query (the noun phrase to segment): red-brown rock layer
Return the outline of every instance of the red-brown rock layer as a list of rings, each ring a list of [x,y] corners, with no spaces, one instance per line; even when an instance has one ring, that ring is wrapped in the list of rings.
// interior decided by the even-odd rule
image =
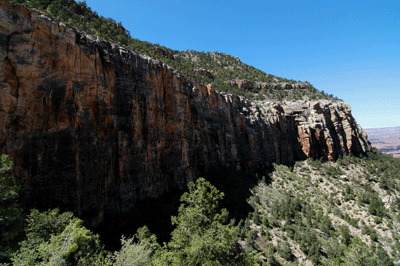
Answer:
[[[25,203],[31,206],[58,207],[94,217],[106,209],[118,212],[125,212],[134,206],[135,201],[158,196],[172,188],[184,188],[189,182],[215,168],[231,167],[245,171],[263,171],[275,163],[289,163],[310,157],[333,160],[343,153],[363,153],[370,147],[365,134],[354,121],[348,104],[327,102],[255,103],[241,97],[216,92],[212,87],[199,84],[181,75],[161,62],[87,35],[48,18],[39,12],[0,2],[0,152],[10,154],[15,163],[15,175],[24,184],[23,196]]]

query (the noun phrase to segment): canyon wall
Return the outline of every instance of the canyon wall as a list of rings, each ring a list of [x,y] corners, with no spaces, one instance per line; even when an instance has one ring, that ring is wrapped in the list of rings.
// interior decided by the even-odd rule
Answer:
[[[370,148],[365,132],[355,123],[349,104],[342,102],[319,101],[307,102],[303,101],[278,103],[254,102],[238,96],[220,93],[210,86],[203,85],[185,77],[162,62],[88,35],[57,22],[37,11],[0,1],[0,153],[8,153],[15,162],[15,176],[23,183],[22,202],[30,207],[58,207],[75,211],[78,215],[101,219],[104,211],[122,213],[134,207],[136,201],[156,197],[173,188],[182,189],[191,181],[213,169],[228,167],[244,171],[263,172],[275,163],[289,163],[311,157],[332,160],[345,153],[362,154]]]

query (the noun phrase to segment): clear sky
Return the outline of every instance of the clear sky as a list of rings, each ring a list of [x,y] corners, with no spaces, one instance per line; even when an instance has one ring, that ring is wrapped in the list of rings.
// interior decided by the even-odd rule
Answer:
[[[103,16],[113,18],[131,32],[132,37],[178,50],[217,51],[237,56],[243,62],[253,66],[267,73],[285,78],[310,82],[318,89],[334,95],[347,102],[352,106],[352,113],[358,123],[363,127],[389,127],[400,126],[400,1],[351,1],[327,1],[321,0],[315,1],[299,0],[295,1],[237,0],[204,0],[200,1],[188,0],[86,0],[87,5]]]

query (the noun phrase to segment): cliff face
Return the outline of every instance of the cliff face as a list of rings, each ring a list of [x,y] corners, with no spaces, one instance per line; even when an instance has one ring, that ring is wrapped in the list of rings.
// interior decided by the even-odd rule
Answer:
[[[213,169],[226,166],[245,171],[249,170],[262,172],[274,163],[288,163],[309,157],[333,160],[343,153],[364,153],[370,146],[365,133],[355,122],[348,103],[323,101],[315,102],[258,103],[237,96],[218,93],[212,87],[202,85],[184,77],[161,62],[84,34],[50,19],[38,12],[0,2],[0,152],[9,154],[15,162],[15,175],[24,184],[23,197],[25,203],[31,206],[56,207],[73,210],[79,215],[85,214],[100,219],[103,211],[125,212],[132,208],[137,200],[156,197],[173,188],[183,189],[189,182]]]

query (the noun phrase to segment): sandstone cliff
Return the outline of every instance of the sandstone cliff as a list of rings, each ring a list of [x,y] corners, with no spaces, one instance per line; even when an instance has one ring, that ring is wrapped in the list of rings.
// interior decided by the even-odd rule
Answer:
[[[30,206],[58,207],[100,219],[103,211],[125,212],[131,209],[137,200],[156,197],[173,188],[183,189],[188,182],[214,169],[226,166],[245,171],[262,172],[274,163],[289,163],[310,157],[334,160],[341,154],[350,152],[356,154],[365,152],[370,146],[365,133],[355,122],[349,104],[342,102],[287,102],[279,103],[253,102],[238,96],[219,93],[214,88],[200,84],[183,76],[164,63],[90,36],[50,19],[39,12],[0,1],[0,152],[9,154],[15,162],[15,175],[23,184],[23,201]]]

